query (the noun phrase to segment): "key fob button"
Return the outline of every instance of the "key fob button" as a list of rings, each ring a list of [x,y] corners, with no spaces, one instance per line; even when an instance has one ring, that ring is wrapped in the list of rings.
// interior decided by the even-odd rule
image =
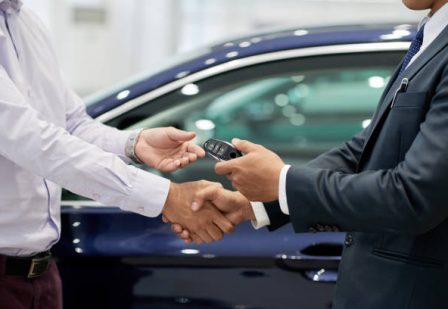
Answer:
[[[216,143],[214,141],[210,141],[207,145],[207,149],[211,151],[213,151],[214,147],[215,149]]]
[[[216,152],[217,154],[221,146],[220,144],[216,144],[216,145],[213,150],[212,152],[216,154]]]
[[[223,156],[225,153],[227,149],[227,147],[223,146],[222,146],[217,153],[218,156]]]

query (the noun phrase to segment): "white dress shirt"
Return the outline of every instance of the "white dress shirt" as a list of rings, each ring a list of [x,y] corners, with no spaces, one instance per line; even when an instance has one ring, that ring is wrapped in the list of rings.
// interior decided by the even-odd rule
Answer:
[[[61,187],[111,206],[115,206],[151,217],[159,216],[163,207],[169,190],[169,180],[128,165],[123,161],[125,145],[130,133],[102,125],[89,117],[81,100],[64,82],[44,26],[37,17],[17,0],[0,0],[0,173],[1,177],[0,196],[0,254],[23,256],[47,250],[58,241],[60,234],[60,209]]]
[[[419,28],[425,25],[423,40],[423,42],[418,53],[412,58],[408,66],[412,64],[427,48],[440,34],[448,25],[448,4],[446,4],[433,15],[425,17],[419,25]],[[289,209],[286,192],[286,184],[287,174],[291,166],[289,165],[285,165],[281,172],[279,183],[279,203],[282,211],[285,215],[289,215]],[[252,222],[254,228],[258,229],[270,225],[270,220],[263,204],[257,203],[252,203],[253,207],[256,219],[256,220]]]

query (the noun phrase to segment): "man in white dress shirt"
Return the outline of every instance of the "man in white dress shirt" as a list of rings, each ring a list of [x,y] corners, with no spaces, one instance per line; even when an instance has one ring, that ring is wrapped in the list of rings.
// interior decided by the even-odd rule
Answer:
[[[84,105],[79,98],[64,82],[45,29],[39,19],[18,0],[0,0],[0,174],[1,178],[0,197],[0,308],[40,308],[44,309],[61,308],[61,288],[57,269],[50,257],[49,249],[58,241],[60,234],[60,205],[61,187],[92,199],[149,217],[156,217],[162,213],[166,219],[183,224],[193,231],[197,242],[221,239],[223,231],[230,232],[233,226],[223,215],[210,206],[201,215],[193,214],[189,206],[195,189],[208,186],[206,182],[190,183],[180,185],[127,164],[134,160],[165,172],[170,172],[187,165],[204,155],[204,150],[190,142],[196,134],[169,128],[160,128],[132,132],[120,131],[94,121],[86,114]]]

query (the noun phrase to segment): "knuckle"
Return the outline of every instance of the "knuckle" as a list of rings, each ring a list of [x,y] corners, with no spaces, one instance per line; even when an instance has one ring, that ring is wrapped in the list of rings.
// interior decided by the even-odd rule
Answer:
[[[226,227],[225,228],[225,232],[226,234],[230,234],[233,233],[234,229],[234,227],[232,226],[228,226]]]

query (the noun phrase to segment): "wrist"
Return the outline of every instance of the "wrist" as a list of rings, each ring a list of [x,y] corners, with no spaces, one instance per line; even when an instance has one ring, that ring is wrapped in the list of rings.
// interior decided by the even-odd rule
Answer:
[[[245,196],[238,192],[238,193],[240,197],[240,202],[242,206],[240,209],[242,209],[242,216],[244,221],[255,220],[257,220],[256,219],[251,203]]]
[[[135,163],[138,164],[143,164],[143,163],[140,159],[137,153],[140,151],[138,151],[139,145],[142,143],[139,143],[141,135],[144,130],[145,129],[138,129],[140,130],[133,131],[130,135],[126,143],[125,148],[125,155]]]
[[[167,198],[164,206],[162,210],[162,214],[168,217],[170,208],[173,205],[175,205],[176,201],[179,200],[180,190],[180,185],[176,183],[172,182],[171,181],[170,186]]]

